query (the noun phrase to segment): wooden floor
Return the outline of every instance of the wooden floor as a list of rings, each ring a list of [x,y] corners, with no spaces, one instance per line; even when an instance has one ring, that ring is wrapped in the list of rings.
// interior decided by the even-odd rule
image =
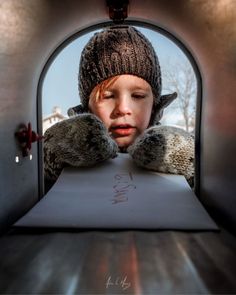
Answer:
[[[18,293],[27,294],[151,294],[236,294],[236,238],[224,230],[220,232],[188,232],[166,231],[63,231],[23,230],[17,229],[0,238],[0,294]]]

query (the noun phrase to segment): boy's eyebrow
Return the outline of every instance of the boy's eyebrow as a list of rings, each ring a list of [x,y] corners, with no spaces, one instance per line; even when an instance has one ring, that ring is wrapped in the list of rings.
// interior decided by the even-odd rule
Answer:
[[[103,92],[105,92],[103,93],[113,91],[112,86],[111,88],[109,87],[105,89],[104,90]]]
[[[147,91],[148,92],[150,90],[149,87],[144,86],[144,87],[133,85],[135,86],[130,86],[129,89],[133,91],[141,91],[139,90],[143,91]],[[113,88],[112,84],[111,86],[105,89],[104,92],[108,91],[106,92],[113,91],[117,91],[116,87]]]
[[[148,88],[150,87],[147,87],[143,86],[145,87],[133,86],[135,87],[130,87],[130,90],[133,91],[149,92],[152,90]]]
[[[145,87],[133,86],[135,87],[131,87],[131,89],[139,90],[143,90],[148,91],[149,89],[150,88],[143,86]]]

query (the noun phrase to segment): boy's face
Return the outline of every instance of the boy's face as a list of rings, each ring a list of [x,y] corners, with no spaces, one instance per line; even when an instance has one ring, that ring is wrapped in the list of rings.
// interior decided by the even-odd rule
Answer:
[[[135,139],[148,127],[152,111],[153,103],[154,99],[151,87],[145,80],[133,75],[119,75],[113,84],[106,88],[101,98],[97,100],[93,97],[90,98],[89,103],[89,107],[90,111],[101,119],[107,128],[112,138],[115,140],[119,147],[127,147],[134,142]]]

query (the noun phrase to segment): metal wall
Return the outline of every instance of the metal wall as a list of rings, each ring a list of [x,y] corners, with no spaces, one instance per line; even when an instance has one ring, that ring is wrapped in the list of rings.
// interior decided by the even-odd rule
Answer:
[[[0,119],[0,229],[2,230],[10,225],[37,201],[40,185],[39,180],[38,149],[37,144],[33,144],[32,159],[20,157],[20,163],[15,163],[15,156],[20,155],[20,151],[16,143],[14,134],[20,124],[31,122],[33,129],[37,131],[37,91],[40,75],[44,66],[51,55],[62,42],[78,31],[109,20],[105,1],[89,0],[85,1],[71,0],[1,0],[0,5]],[[200,156],[199,197],[208,208],[212,208],[235,229],[236,225],[236,212],[235,179],[236,161],[235,157],[236,147],[236,121],[234,117],[236,113],[235,83],[236,67],[236,1],[232,0],[181,0],[177,1],[159,0],[130,0],[128,20],[140,21],[156,25],[168,31],[178,38],[187,46],[197,62],[202,76],[203,90],[202,100],[201,120],[200,136],[196,141],[199,148],[197,152]]]

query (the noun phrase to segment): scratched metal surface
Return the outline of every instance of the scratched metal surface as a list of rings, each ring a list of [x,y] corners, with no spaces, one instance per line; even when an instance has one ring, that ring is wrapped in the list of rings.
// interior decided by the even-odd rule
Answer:
[[[40,132],[42,127],[36,116],[42,117],[40,111],[41,107],[40,100],[37,96],[38,84],[45,65],[52,53],[68,38],[81,31],[97,24],[110,21],[105,1],[88,0],[84,1],[70,0],[66,1],[48,0],[1,0],[0,9],[0,62],[1,66],[0,77],[0,159],[0,231],[10,226],[31,207],[38,201],[38,188],[42,188],[42,181],[38,180],[42,170],[42,150],[33,144],[32,160],[21,158],[20,164],[16,164],[14,160],[19,151],[14,136],[19,124],[31,122],[33,129]],[[236,163],[235,159],[236,141],[235,133],[236,127],[235,115],[236,111],[235,88],[236,63],[235,54],[236,28],[235,24],[236,0],[203,1],[169,0],[131,0],[129,8],[129,20],[142,21],[167,30],[185,44],[195,58],[202,76],[202,106],[199,106],[198,114],[201,125],[197,139],[198,146],[197,151],[199,158],[197,164],[200,168],[197,177],[199,181],[199,196],[204,204],[217,210],[219,215],[236,229],[235,198],[235,177]]]
[[[225,293],[230,294],[236,293],[236,284],[235,280],[236,272],[236,239],[224,230],[219,233],[207,232],[192,233],[168,231],[157,232],[153,231],[82,231],[78,232],[30,230],[20,231],[14,230],[0,239],[0,293],[43,294],[148,294],[206,294]]]

